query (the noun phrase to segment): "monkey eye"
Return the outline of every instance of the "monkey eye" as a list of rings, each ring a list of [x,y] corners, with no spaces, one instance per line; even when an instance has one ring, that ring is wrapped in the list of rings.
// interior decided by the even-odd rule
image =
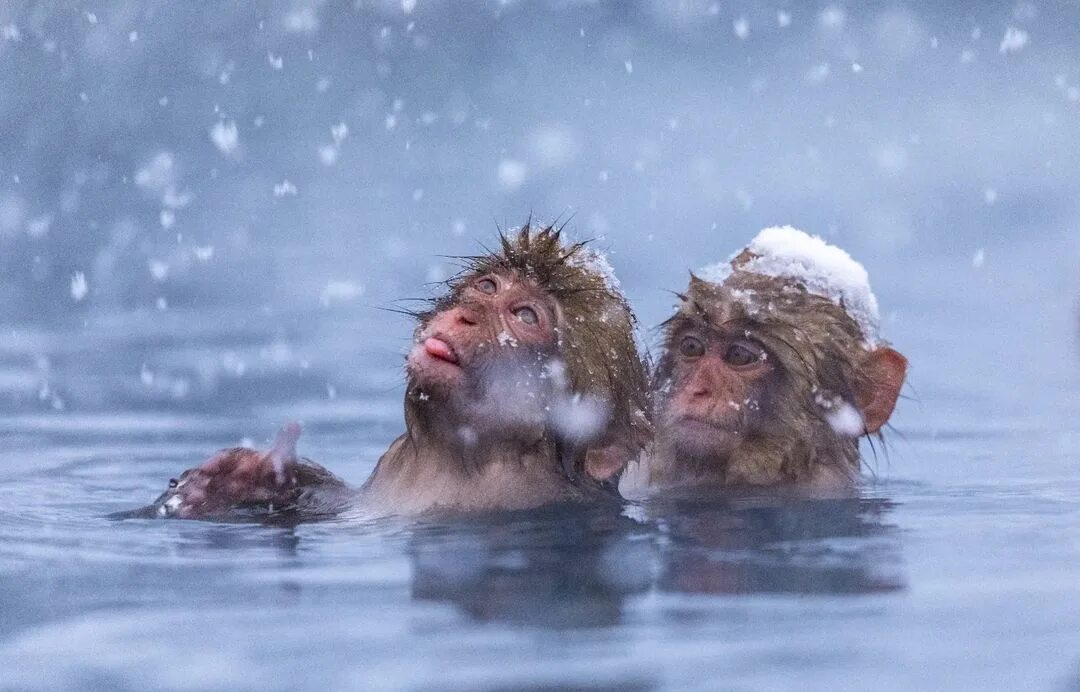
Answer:
[[[693,336],[684,336],[679,344],[679,350],[680,354],[686,357],[701,357],[705,352],[705,345],[701,340]]]
[[[762,359],[764,352],[749,345],[744,343],[735,343],[730,345],[724,355],[724,361],[731,366],[740,367],[749,365]]]
[[[494,280],[490,278],[483,278],[476,282],[475,287],[482,293],[489,295],[494,295],[497,291],[498,286]]]
[[[512,312],[518,319],[520,321],[526,324],[533,325],[537,324],[539,321],[539,317],[536,311],[530,307],[519,307]]]

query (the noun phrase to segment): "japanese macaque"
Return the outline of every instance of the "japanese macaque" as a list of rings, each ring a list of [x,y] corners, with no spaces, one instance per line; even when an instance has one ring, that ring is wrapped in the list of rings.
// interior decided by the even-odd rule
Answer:
[[[864,269],[842,250],[790,227],[767,229],[728,263],[712,266],[694,275],[673,316],[664,324],[664,341],[654,376],[654,420],[657,435],[650,455],[624,480],[624,493],[635,494],[645,487],[700,486],[743,487],[781,486],[831,492],[854,487],[860,472],[859,438],[879,432],[892,413],[905,377],[907,360],[877,338],[877,302],[870,290]]]
[[[419,316],[413,346],[406,360],[405,432],[391,444],[362,488],[352,490],[323,468],[296,456],[297,425],[286,425],[268,454],[246,449],[225,450],[182,477],[144,513],[189,518],[219,517],[241,508],[293,510],[306,517],[354,509],[364,516],[424,513],[433,510],[470,511],[529,508],[555,502],[617,500],[617,478],[627,461],[637,456],[651,435],[647,413],[647,374],[634,340],[634,318],[603,257],[582,243],[564,243],[560,228],[526,226],[513,235],[502,235],[500,251],[465,259],[463,271],[447,282],[447,292]]]

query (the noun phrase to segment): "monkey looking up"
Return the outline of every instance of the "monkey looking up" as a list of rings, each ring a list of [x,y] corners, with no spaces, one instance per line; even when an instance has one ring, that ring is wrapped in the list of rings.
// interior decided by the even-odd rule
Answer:
[[[905,377],[907,359],[877,338],[877,302],[869,288],[865,270],[842,250],[790,227],[766,229],[729,261],[693,274],[674,315],[664,325],[664,340],[653,381],[655,438],[651,452],[639,467],[629,470],[622,489],[629,495],[650,488],[703,485],[731,487],[792,486],[812,490],[835,491],[853,487],[860,471],[859,438],[878,432],[891,416]]]
[[[290,511],[306,517],[355,510],[365,516],[424,513],[433,510],[470,511],[529,508],[560,501],[617,500],[617,477],[629,459],[637,457],[650,435],[647,413],[647,374],[634,340],[634,317],[603,257],[582,243],[564,243],[560,228],[525,226],[514,235],[501,235],[499,251],[465,259],[463,271],[447,282],[447,292],[418,317],[413,346],[406,360],[405,432],[391,444],[362,488],[352,490],[328,471],[296,455],[299,426],[287,425],[268,454],[241,448],[224,451],[182,476],[152,505],[136,514],[188,518],[228,517],[237,510]]]

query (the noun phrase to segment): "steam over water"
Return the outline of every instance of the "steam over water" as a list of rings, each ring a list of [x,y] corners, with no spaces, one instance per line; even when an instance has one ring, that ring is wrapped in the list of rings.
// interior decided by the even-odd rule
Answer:
[[[1056,3],[815,5],[685,2],[578,3],[300,2],[222,4],[149,2],[0,4],[0,528],[0,689],[542,688],[546,686],[1071,689],[1080,685],[1080,223],[1080,43],[1080,8]],[[242,439],[262,445],[286,418],[305,422],[301,451],[358,484],[402,426],[403,361],[412,324],[382,307],[412,307],[455,270],[452,259],[494,242],[495,223],[517,226],[529,215],[571,218],[570,230],[605,249],[645,328],[664,320],[690,269],[723,259],[766,226],[793,224],[843,247],[867,268],[881,308],[881,335],[911,359],[910,385],[883,448],[865,449],[871,473],[859,499],[786,503],[749,497],[658,502],[611,510],[520,513],[456,522],[338,522],[292,526],[106,520],[105,514],[146,503],[185,467]]]

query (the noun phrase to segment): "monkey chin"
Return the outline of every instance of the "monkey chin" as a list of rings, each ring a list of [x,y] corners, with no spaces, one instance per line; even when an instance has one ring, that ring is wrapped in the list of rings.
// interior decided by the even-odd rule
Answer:
[[[721,461],[730,457],[743,441],[744,437],[738,425],[733,425],[731,421],[719,421],[695,416],[685,415],[677,418],[669,423],[669,435],[676,454],[681,458],[703,461]]]

